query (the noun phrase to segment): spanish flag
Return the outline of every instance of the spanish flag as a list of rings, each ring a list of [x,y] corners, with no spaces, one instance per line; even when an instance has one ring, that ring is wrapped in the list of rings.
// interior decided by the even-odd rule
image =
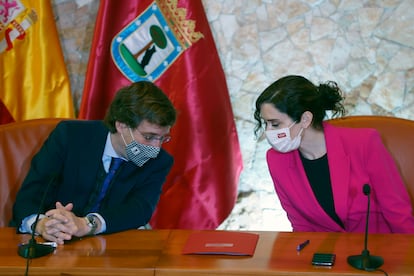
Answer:
[[[201,0],[156,0],[122,1],[101,0],[95,28],[80,112],[80,119],[102,119],[109,104],[118,89],[133,82],[143,80],[153,81],[169,96],[178,111],[178,119],[171,132],[172,140],[163,147],[174,156],[174,164],[164,186],[160,200],[150,223],[153,228],[216,229],[230,213],[236,202],[239,176],[242,168],[242,162],[238,138],[225,77]]]
[[[13,0],[11,1],[0,1],[0,104],[2,112],[0,112],[0,122],[4,123],[39,118],[52,117],[69,118],[74,117],[74,107],[70,88],[70,84],[61,49],[50,1],[28,0]]]

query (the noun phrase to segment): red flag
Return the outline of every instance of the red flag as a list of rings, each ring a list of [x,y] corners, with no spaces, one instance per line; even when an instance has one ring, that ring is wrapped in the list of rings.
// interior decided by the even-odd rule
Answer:
[[[151,80],[165,91],[178,110],[178,121],[172,129],[172,140],[164,146],[175,158],[174,165],[163,188],[163,192],[151,222],[152,228],[172,228],[213,229],[220,225],[229,214],[234,206],[237,195],[237,185],[242,164],[239,144],[225,78],[201,0],[155,0],[119,2],[103,0],[99,9],[79,118],[92,119],[103,119],[106,109],[116,91],[123,86],[139,80]]]

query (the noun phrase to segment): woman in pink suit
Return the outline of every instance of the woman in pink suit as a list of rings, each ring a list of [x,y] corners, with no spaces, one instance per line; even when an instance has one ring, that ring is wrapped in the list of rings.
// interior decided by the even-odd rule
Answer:
[[[324,121],[327,111],[331,111],[333,117],[344,115],[343,95],[335,82],[328,82],[316,86],[304,77],[292,75],[284,77],[276,81],[263,91],[256,101],[256,109],[254,115],[256,122],[255,134],[258,138],[264,133],[271,147],[267,153],[267,162],[276,192],[288,216],[294,231],[364,232],[366,223],[367,197],[363,191],[364,184],[369,184],[371,199],[369,221],[369,233],[414,233],[414,219],[410,198],[394,161],[382,142],[379,134],[375,129],[335,127]]]

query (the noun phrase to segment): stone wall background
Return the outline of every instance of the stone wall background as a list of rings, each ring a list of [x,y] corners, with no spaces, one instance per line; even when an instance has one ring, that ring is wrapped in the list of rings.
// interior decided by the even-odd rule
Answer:
[[[414,119],[414,83],[414,1],[408,0],[203,0],[206,12],[226,76],[239,136],[244,164],[244,169],[240,177],[238,202],[229,218],[218,228],[232,230],[264,230],[291,231],[291,227],[273,189],[265,160],[265,153],[268,147],[266,141],[256,141],[253,135],[254,124],[252,115],[255,99],[262,90],[277,78],[287,74],[302,74],[316,83],[335,80],[346,94],[346,105],[349,115],[364,114],[379,114]],[[71,83],[75,107],[79,109],[90,47],[99,0],[52,0],[53,7]]]

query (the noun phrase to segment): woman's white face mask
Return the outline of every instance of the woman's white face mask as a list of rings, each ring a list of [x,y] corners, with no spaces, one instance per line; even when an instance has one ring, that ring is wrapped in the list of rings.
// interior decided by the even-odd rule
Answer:
[[[302,127],[298,134],[295,138],[291,139],[290,133],[290,129],[296,122],[293,123],[293,124],[286,128],[279,129],[275,130],[269,130],[265,131],[265,134],[268,141],[271,146],[277,151],[282,153],[286,153],[295,150],[299,148],[301,141],[303,128]]]

